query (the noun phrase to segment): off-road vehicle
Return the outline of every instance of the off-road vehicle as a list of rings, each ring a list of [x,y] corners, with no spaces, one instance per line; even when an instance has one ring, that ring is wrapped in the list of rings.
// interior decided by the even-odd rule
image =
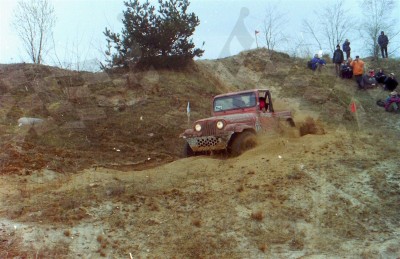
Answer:
[[[180,136],[186,140],[184,151],[184,156],[192,156],[198,154],[225,150],[235,156],[252,147],[256,144],[256,134],[260,132],[277,129],[276,128],[280,121],[288,122],[290,126],[295,126],[292,116],[291,111],[275,111],[273,105],[271,94],[269,90],[265,89],[255,89],[218,95],[213,98],[212,105],[212,117],[198,120],[193,123],[193,127],[184,131]]]

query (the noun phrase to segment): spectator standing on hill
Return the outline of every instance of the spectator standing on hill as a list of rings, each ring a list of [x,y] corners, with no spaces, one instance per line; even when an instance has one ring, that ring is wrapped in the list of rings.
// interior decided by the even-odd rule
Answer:
[[[319,70],[317,71],[321,71],[321,67],[324,66],[325,66],[326,63],[324,59],[319,58],[318,54],[315,54],[314,58],[309,61],[308,64],[309,68],[313,70],[314,71]]]
[[[334,52],[332,60],[333,60],[333,63],[335,63],[336,76],[339,77],[340,77],[340,67],[344,59],[343,52],[340,48],[339,44],[338,46],[337,44],[336,49]]]
[[[382,58],[388,58],[387,47],[387,46],[389,42],[387,35],[384,34],[384,31],[381,31],[381,35],[378,38],[378,43],[380,47],[382,56]]]
[[[346,59],[348,60],[350,57],[350,53],[351,49],[350,47],[350,43],[348,39],[346,39],[345,42],[344,41],[342,48],[344,53],[345,51],[346,55]]]
[[[385,75],[383,70],[380,68],[379,67],[377,74],[376,72],[375,78],[377,82],[378,83],[379,83],[383,84],[387,76]]]
[[[388,77],[385,79],[384,84],[384,90],[390,91],[394,91],[397,87],[398,83],[394,76],[395,76],[394,73],[390,73]]]
[[[361,82],[364,70],[364,62],[358,57],[360,56],[356,56],[356,57],[350,64],[353,69],[353,74],[355,77],[359,89],[363,89],[362,88]]]

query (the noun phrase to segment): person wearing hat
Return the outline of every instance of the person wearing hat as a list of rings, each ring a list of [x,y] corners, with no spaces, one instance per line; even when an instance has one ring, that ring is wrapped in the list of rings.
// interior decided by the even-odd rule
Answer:
[[[350,63],[350,65],[353,69],[353,74],[355,78],[358,85],[358,88],[361,89],[363,88],[361,84],[362,78],[364,71],[364,62],[360,59],[358,55],[357,55],[355,59]]]
[[[336,48],[336,50],[334,51],[332,60],[335,65],[336,75],[338,77],[340,77],[340,67],[342,63],[344,60],[343,51],[341,50],[339,45],[337,45]]]
[[[398,83],[396,79],[395,80],[395,75],[394,73],[390,73],[388,77],[385,79],[384,84],[384,90],[389,91],[394,91],[397,87]]]
[[[385,105],[384,107],[386,111],[390,112],[394,112],[399,111],[400,103],[400,97],[396,91],[392,91],[388,97],[385,101]]]
[[[382,58],[388,58],[387,47],[387,46],[389,42],[387,35],[384,34],[384,31],[381,31],[381,35],[378,38],[378,43],[380,47],[382,56]]]

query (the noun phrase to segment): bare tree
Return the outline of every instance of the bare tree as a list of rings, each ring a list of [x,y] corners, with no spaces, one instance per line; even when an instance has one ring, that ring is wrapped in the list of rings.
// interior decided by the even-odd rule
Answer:
[[[303,24],[304,30],[306,34],[310,34],[312,37],[317,43],[320,50],[322,50],[321,38],[320,40],[319,36],[318,31],[314,25],[313,27],[313,23],[312,23],[305,19],[304,21],[303,19]]]
[[[263,32],[265,37],[266,43],[266,48],[269,50],[274,50],[277,43],[281,42],[287,39],[282,30],[287,23],[287,19],[285,18],[285,14],[281,13],[276,6],[269,5],[266,10],[265,18],[263,24]]]
[[[48,41],[51,37],[53,28],[54,28],[56,19],[54,9],[48,0],[32,0],[28,1],[24,0],[20,0],[15,10],[13,24],[18,34],[22,40],[26,50],[33,63],[37,64],[41,64],[43,60],[43,56],[46,50]]]
[[[308,57],[312,55],[312,51],[310,49],[311,46],[310,45],[304,38],[302,33],[299,35],[291,36],[290,39],[291,44],[289,46],[288,52],[293,58],[300,57]]]
[[[344,0],[336,0],[334,3],[323,8],[321,12],[314,11],[316,20],[312,21],[306,20],[308,19],[303,20],[303,25],[305,33],[311,34],[313,38],[319,45],[321,50],[323,46],[327,46],[332,53],[336,49],[336,45],[342,43],[349,32],[352,28],[351,23],[353,25],[352,18],[349,14],[348,15],[349,11],[345,9]],[[312,26],[313,23],[316,26]]]
[[[392,12],[396,6],[396,0],[360,0],[360,6],[364,13],[368,13],[368,15],[364,16],[360,28],[359,27],[360,36],[364,41],[368,49],[368,54],[373,55],[377,59],[379,55],[379,47],[377,41],[379,35],[381,31],[385,31],[385,34],[388,35],[390,42],[393,42],[393,39],[400,34],[400,30],[396,26],[397,23],[395,18],[392,17]],[[396,48],[391,48],[392,50],[388,53],[392,53]]]

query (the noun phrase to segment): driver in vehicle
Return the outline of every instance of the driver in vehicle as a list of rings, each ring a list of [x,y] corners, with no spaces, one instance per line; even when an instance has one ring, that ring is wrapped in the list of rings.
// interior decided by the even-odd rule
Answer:
[[[268,107],[268,103],[266,103],[266,99],[264,97],[260,97],[259,100],[259,102],[260,110],[264,112],[267,111]]]

